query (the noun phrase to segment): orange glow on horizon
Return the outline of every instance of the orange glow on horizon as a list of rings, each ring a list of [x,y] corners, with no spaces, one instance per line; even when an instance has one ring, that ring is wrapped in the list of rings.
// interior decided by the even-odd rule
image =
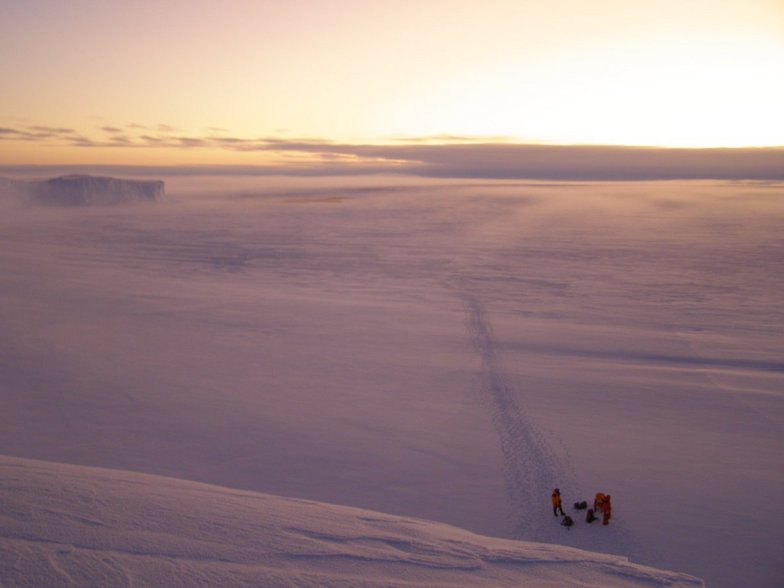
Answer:
[[[420,3],[306,0],[299,8],[281,0],[260,3],[236,0],[219,4],[198,0],[183,5],[142,0],[122,8],[106,3],[84,10],[51,0],[13,5],[0,23],[0,55],[4,90],[0,98],[0,164],[36,163],[219,164],[256,165],[290,160],[309,161],[322,156],[235,148],[240,144],[301,137],[357,144],[394,144],[400,136],[416,143],[488,140],[535,144],[578,144],[677,147],[755,147],[784,145],[784,75],[784,6],[776,0],[663,0],[659,2],[554,0],[545,6],[524,0],[491,0],[480,7],[471,2],[439,0]]]

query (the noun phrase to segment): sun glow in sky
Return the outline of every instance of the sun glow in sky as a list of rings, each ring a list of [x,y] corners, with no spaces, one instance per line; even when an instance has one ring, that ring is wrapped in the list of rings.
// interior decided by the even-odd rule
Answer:
[[[244,141],[301,139],[378,144],[434,138],[481,138],[526,143],[708,147],[784,146],[784,3],[779,0],[415,0],[227,0],[139,0],[133,3],[108,0],[0,0],[0,164],[113,162],[258,163],[263,154],[246,146]]]

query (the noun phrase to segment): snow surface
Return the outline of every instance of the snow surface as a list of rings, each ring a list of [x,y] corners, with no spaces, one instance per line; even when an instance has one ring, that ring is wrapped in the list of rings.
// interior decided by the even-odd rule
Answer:
[[[260,179],[168,177],[168,200],[154,207],[4,210],[0,224],[0,445],[7,456],[147,473],[448,523],[483,535],[572,546],[701,577],[711,587],[784,585],[781,548],[784,533],[784,379],[784,201],[780,184],[690,182],[587,184],[415,180],[411,178]],[[581,521],[568,533],[551,514],[549,495],[559,485],[567,506],[603,490],[613,496],[613,521],[606,528]]]
[[[451,526],[346,507],[242,491],[156,476],[0,457],[0,485],[2,500],[0,547],[0,582],[4,586],[328,586],[494,586],[673,587],[701,587],[704,583],[693,577],[631,564],[624,557],[596,554],[572,548],[483,537]]]

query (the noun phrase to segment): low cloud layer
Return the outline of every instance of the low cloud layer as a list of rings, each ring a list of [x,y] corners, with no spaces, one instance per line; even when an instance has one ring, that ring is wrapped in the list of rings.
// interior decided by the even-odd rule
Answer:
[[[673,179],[784,180],[784,147],[766,148],[726,148],[682,149],[609,146],[524,145],[498,139],[480,140],[463,137],[443,137],[402,139],[386,144],[360,144],[340,143],[322,139],[283,139],[275,137],[246,138],[232,136],[215,127],[202,135],[188,135],[169,125],[161,124],[149,127],[137,124],[123,126],[102,126],[95,137],[89,137],[69,128],[34,126],[0,128],[0,141],[23,141],[83,148],[109,149],[114,148],[198,150],[207,149],[249,153],[257,152],[278,157],[282,163],[276,165],[240,166],[175,169],[150,168],[168,173],[185,173],[189,172],[312,175],[343,175],[377,173],[397,173],[433,177],[458,177],[558,180],[660,180]],[[301,158],[294,165],[285,161],[293,156]]]

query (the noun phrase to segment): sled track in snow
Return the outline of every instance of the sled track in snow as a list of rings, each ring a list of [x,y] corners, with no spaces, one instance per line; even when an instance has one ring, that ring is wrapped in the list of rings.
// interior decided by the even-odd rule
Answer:
[[[497,435],[503,460],[503,472],[509,498],[510,519],[514,536],[520,539],[559,543],[592,550],[622,554],[637,562],[652,564],[660,563],[659,555],[643,548],[633,534],[621,524],[613,523],[611,533],[600,534],[594,533],[582,539],[578,533],[569,534],[552,518],[549,498],[553,487],[575,488],[574,480],[543,438],[532,419],[528,416],[518,400],[522,396],[503,369],[490,323],[486,318],[481,302],[476,297],[462,296],[466,311],[465,325],[481,360],[480,373],[481,382],[480,399],[490,416]],[[564,511],[573,514],[571,507],[567,504]]]
[[[480,357],[481,401],[489,413],[498,437],[515,535],[533,538],[551,535],[543,527],[548,522],[547,528],[552,528],[552,521],[542,516],[543,512],[552,519],[548,506],[552,485],[557,483],[553,466],[554,460],[540,435],[519,404],[514,386],[502,367],[490,324],[485,317],[484,309],[478,299],[464,296],[463,301],[466,308],[465,324],[473,345]]]

